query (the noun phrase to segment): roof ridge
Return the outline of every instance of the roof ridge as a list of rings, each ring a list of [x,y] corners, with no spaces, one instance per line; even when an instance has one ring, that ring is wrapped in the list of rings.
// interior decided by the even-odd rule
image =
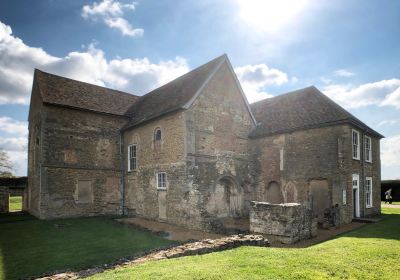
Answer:
[[[315,90],[320,91],[313,85],[307,87],[295,90],[294,90],[287,92],[271,97],[262,99],[262,100],[257,101],[250,104],[252,106],[258,104],[260,104],[267,101],[276,100],[280,98],[284,97],[288,95],[295,94],[304,91],[308,89],[317,89]]]
[[[147,96],[154,94],[156,95],[161,93],[159,90],[169,85],[179,79],[182,79],[186,77],[194,72],[198,71],[200,69],[209,65],[213,62],[217,61],[219,59],[224,58],[222,57],[226,58],[226,53],[215,58],[210,61],[195,68],[176,78],[158,87],[139,97],[141,99]]]
[[[34,69],[35,73],[39,72],[39,73],[47,75],[62,79],[71,80],[69,81],[85,84],[91,86],[113,91],[123,94],[139,98],[142,97],[128,92],[127,92],[111,88],[90,83],[66,77],[52,73],[50,73],[36,68]],[[39,86],[40,88],[40,85]]]

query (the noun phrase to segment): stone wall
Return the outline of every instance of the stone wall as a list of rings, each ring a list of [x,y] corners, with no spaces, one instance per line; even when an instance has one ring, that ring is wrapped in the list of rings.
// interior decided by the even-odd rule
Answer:
[[[30,207],[30,211],[33,215],[43,218],[86,216],[109,214],[113,215],[121,213],[121,176],[120,153],[120,128],[127,122],[127,118],[107,114],[103,114],[51,105],[45,105],[41,111],[41,124],[37,139],[32,139],[38,147],[36,153],[41,155],[35,156],[35,147],[30,153],[30,157],[36,167],[32,172],[37,172],[39,175],[33,175],[30,198],[31,205],[39,204],[39,208]],[[39,177],[39,186],[33,179]],[[32,135],[36,134],[33,129]],[[34,197],[38,195],[39,199]]]
[[[225,62],[205,87],[190,109],[185,112],[186,130],[187,162],[191,192],[196,195],[198,201],[196,206],[201,216],[202,224],[201,228],[208,230],[220,230],[222,219],[229,218],[248,217],[249,207],[249,202],[253,199],[254,187],[252,183],[253,173],[252,162],[249,156],[248,135],[254,125],[243,97],[228,64]]]
[[[27,177],[0,177],[0,213],[5,213],[9,212],[9,200],[10,196],[22,196],[22,204],[21,206],[23,211],[27,210]]]
[[[373,163],[364,163],[365,175],[362,175],[363,162],[352,159],[351,130],[351,125],[336,125],[327,127],[311,129],[253,139],[251,147],[254,160],[260,164],[256,168],[257,201],[271,201],[271,185],[277,183],[280,189],[280,202],[274,198],[274,203],[287,203],[294,202],[309,205],[319,217],[319,221],[323,223],[324,215],[324,210],[335,206],[339,208],[339,224],[350,223],[353,217],[352,196],[352,173],[359,173],[361,178],[367,176],[373,177],[373,201],[379,201],[380,179],[379,140],[372,137],[373,147]],[[365,208],[365,194],[360,192],[361,216],[371,213],[379,213],[380,209],[379,202],[369,209]],[[342,200],[345,192],[346,201]]]
[[[125,172],[125,207],[128,214],[134,214],[149,219],[166,221],[170,223],[191,228],[199,228],[199,214],[196,205],[197,197],[193,194],[187,179],[185,137],[185,122],[183,112],[176,112],[125,131],[124,136],[124,165],[126,170],[128,165],[128,146],[133,144],[137,145],[137,169],[132,171]],[[167,179],[167,185],[166,189],[157,189],[157,172],[165,172]],[[154,139],[154,134],[157,129],[161,129],[161,143],[156,143]]]
[[[305,206],[296,203],[276,204],[272,204],[264,202],[251,201],[250,220],[250,231],[256,233],[260,233],[271,237],[285,244],[291,244],[300,240],[312,238],[317,235],[317,221],[313,217],[312,211]]]
[[[40,202],[40,166],[41,162],[42,124],[42,115],[43,105],[41,96],[38,88],[38,84],[34,82],[33,86],[30,105],[29,114],[29,123],[28,130],[29,128],[28,145],[28,163],[27,167],[28,179],[28,189],[27,194],[28,203],[27,207],[32,215],[39,216]]]
[[[0,213],[5,213],[9,212],[9,194],[8,187],[2,186],[0,186]]]

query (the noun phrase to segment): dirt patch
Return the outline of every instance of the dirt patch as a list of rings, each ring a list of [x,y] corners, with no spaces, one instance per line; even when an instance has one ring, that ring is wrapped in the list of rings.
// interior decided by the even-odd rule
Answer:
[[[216,239],[225,237],[226,235],[205,232],[201,231],[191,230],[161,222],[153,221],[134,217],[136,218],[129,218],[115,219],[119,222],[137,227],[141,229],[145,229],[162,236],[170,240],[185,242],[193,240],[212,239]]]

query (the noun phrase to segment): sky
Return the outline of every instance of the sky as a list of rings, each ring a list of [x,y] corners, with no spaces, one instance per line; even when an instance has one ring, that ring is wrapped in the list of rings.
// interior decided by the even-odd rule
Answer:
[[[195,0],[138,0],[134,2],[121,0],[73,1],[51,0],[1,0],[0,5],[0,147],[8,153],[14,164],[14,174],[26,176],[27,140],[27,119],[34,68],[75,79],[141,95],[224,53],[228,55],[250,103],[291,91],[313,85],[371,127],[385,136],[381,143],[382,179],[400,178],[400,0],[344,0],[328,1],[306,0]]]

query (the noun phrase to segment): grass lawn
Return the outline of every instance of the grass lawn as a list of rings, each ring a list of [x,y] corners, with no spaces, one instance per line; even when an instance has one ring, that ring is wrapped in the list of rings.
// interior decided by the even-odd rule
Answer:
[[[399,279],[400,271],[400,209],[383,208],[384,220],[375,224],[369,224],[357,230],[342,235],[335,239],[306,248],[299,249],[285,248],[275,248],[243,247],[232,250],[199,256],[194,256],[146,263],[141,265],[117,269],[94,275],[89,279],[218,279]]]
[[[10,196],[9,201],[9,210],[10,212],[21,211],[22,209],[22,196]]]
[[[38,220],[28,215],[2,214],[0,218],[0,279],[16,279],[24,277],[37,275],[56,270],[63,270],[68,268],[76,270],[90,266],[107,263],[124,256],[132,255],[141,251],[170,244],[172,242],[147,232],[140,231],[124,225],[117,224],[109,218],[87,218],[56,220],[48,221]]]
[[[393,201],[392,204],[396,205],[400,205],[400,202],[397,202]],[[386,202],[382,201],[381,204],[384,205],[385,203]]]

